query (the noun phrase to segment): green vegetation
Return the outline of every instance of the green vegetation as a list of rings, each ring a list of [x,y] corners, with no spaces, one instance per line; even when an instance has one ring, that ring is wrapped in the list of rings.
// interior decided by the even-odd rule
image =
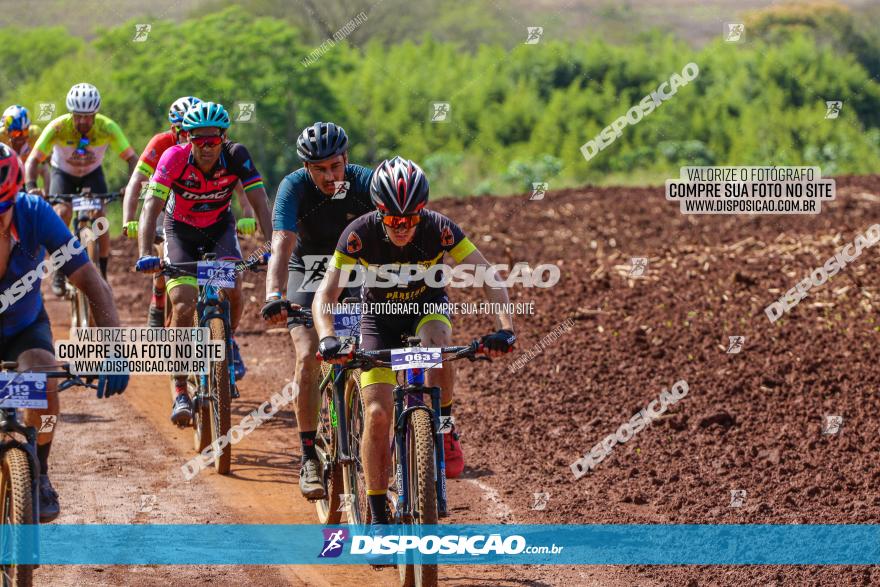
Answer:
[[[154,20],[147,42],[132,42],[135,19],[86,42],[61,30],[0,30],[4,58],[1,104],[22,103],[35,110],[37,101],[55,102],[62,113],[65,93],[74,82],[87,81],[98,86],[104,98],[103,112],[120,123],[137,150],[166,125],[167,106],[180,95],[192,94],[231,106],[240,101],[256,102],[256,122],[234,123],[229,134],[249,147],[273,194],[282,177],[300,166],[293,145],[301,129],[315,120],[332,120],[343,125],[352,137],[351,161],[370,165],[397,153],[424,164],[435,195],[523,192],[535,181],[549,182],[551,187],[678,176],[678,167],[685,165],[820,165],[824,174],[875,172],[880,166],[880,85],[869,72],[880,62],[880,39],[844,8],[823,3],[820,17],[805,9],[758,12],[748,24],[747,43],[713,42],[697,50],[665,33],[653,32],[624,47],[597,40],[570,42],[547,39],[533,45],[517,44],[510,49],[500,42],[475,43],[477,27],[473,22],[465,43],[447,33],[394,43],[370,35],[388,24],[372,15],[352,36],[364,41],[361,48],[340,40],[306,68],[302,61],[327,38],[280,18],[261,16],[234,5],[176,22]],[[693,60],[699,67],[700,75],[591,160],[586,162],[579,147]],[[449,122],[431,122],[431,102],[450,102]],[[115,161],[107,167],[111,187],[125,184],[124,165]],[[843,100],[839,119],[825,120],[825,100]]]

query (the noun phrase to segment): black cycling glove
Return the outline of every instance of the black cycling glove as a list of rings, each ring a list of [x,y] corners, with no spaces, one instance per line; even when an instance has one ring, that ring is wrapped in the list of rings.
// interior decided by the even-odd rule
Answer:
[[[262,307],[261,312],[262,317],[267,320],[280,315],[283,309],[287,308],[287,300],[281,299],[280,298],[266,301],[265,305]]]
[[[324,360],[329,360],[337,357],[342,348],[342,344],[338,337],[334,336],[328,336],[321,339],[318,349],[321,356]]]
[[[482,337],[480,342],[483,347],[489,350],[505,352],[510,352],[516,340],[515,334],[511,330],[503,329],[493,333]]]

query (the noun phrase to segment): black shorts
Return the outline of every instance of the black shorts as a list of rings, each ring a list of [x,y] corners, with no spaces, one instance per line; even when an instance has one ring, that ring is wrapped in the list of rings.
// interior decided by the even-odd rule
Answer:
[[[44,307],[35,321],[20,332],[7,339],[0,338],[0,361],[17,361],[19,356],[24,352],[33,349],[42,349],[54,354],[54,348],[50,322]]]
[[[226,213],[226,217],[214,225],[203,228],[198,228],[188,224],[173,220],[169,214],[165,216],[163,251],[164,260],[174,264],[195,262],[201,260],[204,253],[214,253],[217,260],[242,260],[242,255],[237,237],[235,217],[230,213]],[[196,277],[175,277],[167,281],[166,291],[170,291],[174,287],[178,285],[189,285],[196,286]],[[201,246],[202,254],[198,253]]]
[[[56,167],[51,167],[51,184],[49,190],[49,194],[70,194],[79,193],[84,188],[90,188],[92,193],[107,193],[108,190],[102,167],[100,165],[98,168],[86,175],[81,177],[77,177],[69,174]]]
[[[426,311],[407,314],[363,314],[360,323],[360,342],[359,347],[364,350],[372,350],[402,348],[405,344],[406,338],[414,335],[422,323],[432,320],[440,320],[452,327],[448,312],[441,313]],[[418,302],[418,304],[448,304],[448,297],[444,295],[438,299]]]
[[[289,268],[287,288],[287,300],[292,303],[297,304],[305,308],[311,308],[317,287],[323,277],[323,272],[319,275],[314,272],[308,272],[302,267]],[[345,288],[341,294],[338,301],[341,302],[348,297],[355,297],[360,300],[360,288]],[[288,328],[291,329],[301,325],[292,319],[288,321]],[[308,273],[309,283],[303,284],[307,278]]]

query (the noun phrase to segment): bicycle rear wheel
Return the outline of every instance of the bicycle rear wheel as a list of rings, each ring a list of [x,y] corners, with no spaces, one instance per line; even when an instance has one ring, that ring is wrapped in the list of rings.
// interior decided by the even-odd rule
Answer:
[[[315,442],[315,448],[318,455],[321,476],[325,491],[325,498],[315,502],[317,512],[320,523],[328,525],[339,524],[343,514],[339,510],[341,502],[340,493],[344,491],[342,466],[338,463],[336,418],[338,414],[338,407],[333,404],[333,396],[334,388],[332,375],[333,367],[326,363],[321,363],[321,380],[331,374],[328,384],[320,391],[322,400],[318,421],[318,427]]]
[[[360,370],[350,372],[346,387],[346,416],[348,420],[349,442],[349,449],[352,459],[350,463],[344,466],[344,475],[345,493],[351,495],[351,502],[348,514],[348,523],[355,525],[368,525],[371,521],[371,515],[366,490],[366,483],[361,458],[361,445],[364,428],[364,412],[359,380],[360,376]]]
[[[414,524],[436,525],[439,518],[438,514],[435,475],[434,435],[429,412],[420,409],[411,413],[407,426],[407,446],[409,479],[408,488]],[[437,565],[404,564],[398,566],[401,584],[407,587],[433,587],[437,585]],[[416,562],[408,555],[407,562]]]
[[[228,364],[230,358],[227,351],[222,361],[213,362],[209,368],[209,381],[210,398],[207,403],[210,410],[211,438],[212,443],[222,436],[228,435],[231,425],[231,409],[230,378]],[[214,463],[218,474],[227,475],[230,470],[232,446],[228,441],[221,451],[214,451]],[[212,340],[219,340],[225,343],[227,339],[223,319],[215,318],[208,321]]]
[[[0,470],[0,507],[2,507],[2,525],[33,525],[32,478],[29,460],[26,452],[22,448],[12,447],[4,453]],[[2,582],[3,586],[28,587],[32,585],[33,565],[2,565]],[[26,545],[24,537],[18,537],[22,542],[16,541],[16,536],[12,532],[11,541],[2,545],[4,555],[9,554],[24,553]]]

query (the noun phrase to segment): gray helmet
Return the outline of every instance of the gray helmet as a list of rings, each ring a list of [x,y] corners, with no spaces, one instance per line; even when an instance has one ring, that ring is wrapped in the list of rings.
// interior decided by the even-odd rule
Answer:
[[[429,186],[428,181],[421,168],[411,161],[398,156],[390,160],[385,160],[377,167],[372,176],[370,188],[371,199],[373,203],[381,213],[395,216],[416,215],[427,204],[429,193]]]
[[[297,153],[300,159],[305,162],[314,162],[323,160],[346,152],[348,145],[348,138],[343,128],[332,123],[317,122],[303,130],[297,141]]]

